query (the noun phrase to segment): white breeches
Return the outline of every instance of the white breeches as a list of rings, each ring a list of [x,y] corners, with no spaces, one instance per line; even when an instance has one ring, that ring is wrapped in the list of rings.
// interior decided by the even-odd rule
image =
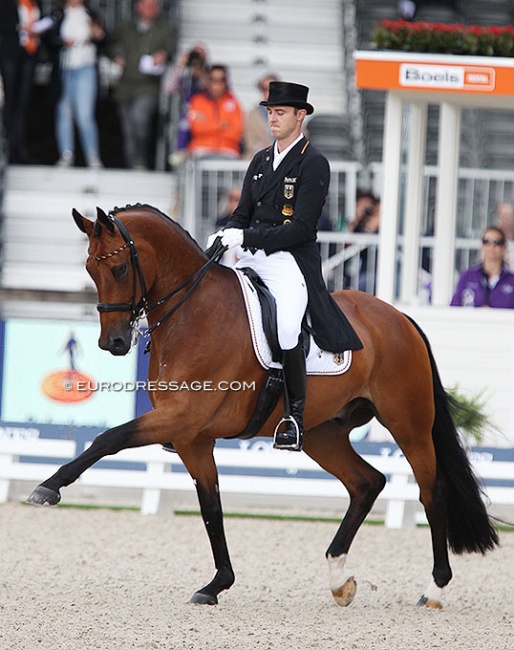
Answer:
[[[294,258],[289,252],[281,251],[267,255],[260,249],[254,254],[238,248],[239,261],[235,264],[236,268],[249,267],[255,270],[265,283],[276,300],[277,308],[277,322],[279,345],[284,350],[292,349],[297,346],[301,328],[301,323],[307,307],[308,297],[305,279]]]

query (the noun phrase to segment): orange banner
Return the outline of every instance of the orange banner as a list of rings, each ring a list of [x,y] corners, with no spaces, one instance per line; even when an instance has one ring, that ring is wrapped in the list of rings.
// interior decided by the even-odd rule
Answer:
[[[458,93],[473,93],[497,96],[501,95],[514,96],[514,60],[502,59],[502,65],[494,65],[498,62],[492,57],[460,57],[429,55],[417,55],[410,58],[406,52],[403,56],[398,53],[393,58],[389,53],[382,58],[376,53],[357,52],[356,57],[356,84],[358,88],[385,90],[423,91]]]

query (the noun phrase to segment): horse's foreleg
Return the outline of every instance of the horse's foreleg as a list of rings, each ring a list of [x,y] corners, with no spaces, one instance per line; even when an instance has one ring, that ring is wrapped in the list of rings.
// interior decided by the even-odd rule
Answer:
[[[357,532],[385,484],[385,477],[356,454],[349,442],[346,429],[333,422],[328,422],[310,431],[305,441],[304,450],[324,469],[340,479],[348,491],[350,498],[350,505],[337,532],[326,553],[329,571],[329,584],[334,600],[341,606],[347,606],[352,602],[356,591],[356,582],[353,576],[349,577],[345,576],[345,564],[350,547]]]
[[[155,415],[155,410],[127,423],[110,429],[97,436],[89,448],[73,460],[60,467],[57,472],[38,486],[28,498],[27,502],[36,505],[52,506],[58,504],[61,498],[60,489],[75,482],[83,472],[105,456],[115,454],[123,449],[157,442],[160,428]],[[148,428],[156,434],[156,440],[152,439],[147,435],[143,436],[140,432]]]
[[[212,452],[214,444],[210,441],[204,445],[195,445],[194,449],[189,448],[185,453],[181,448],[177,450],[195,483],[202,517],[210,542],[215,564],[216,571],[212,581],[193,594],[189,603],[214,605],[218,603],[218,594],[222,591],[230,588],[234,582],[235,578],[230,559],[224,530],[223,515],[218,483],[218,475]]]

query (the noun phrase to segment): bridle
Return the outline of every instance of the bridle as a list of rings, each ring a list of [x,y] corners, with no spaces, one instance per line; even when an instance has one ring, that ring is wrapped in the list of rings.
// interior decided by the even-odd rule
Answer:
[[[221,243],[221,238],[217,238],[212,247],[206,251],[209,259],[190,276],[183,281],[180,285],[152,304],[148,304],[146,283],[135,244],[125,224],[112,214],[107,214],[108,218],[118,229],[125,242],[122,246],[108,253],[100,255],[89,254],[89,257],[97,261],[103,261],[121,253],[128,248],[130,252],[130,258],[133,274],[133,282],[132,299],[130,303],[108,303],[104,302],[96,304],[99,312],[131,311],[131,317],[130,326],[133,332],[133,345],[136,343],[138,333],[142,335],[139,328],[139,322],[141,318],[191,284],[178,302],[147,330],[144,336],[149,338],[155,329],[174,314],[180,306],[184,303],[197,287],[212,264],[218,261],[226,249]],[[136,303],[138,282],[141,290],[141,298]]]
[[[97,310],[100,312],[131,311],[132,315],[131,326],[141,318],[147,308],[146,285],[144,277],[139,261],[138,253],[133,240],[130,235],[125,225],[118,219],[112,215],[107,216],[118,228],[123,238],[125,243],[117,249],[109,253],[97,256],[89,254],[89,257],[97,261],[102,261],[110,258],[129,248],[131,263],[133,271],[133,286],[132,299],[131,303],[97,303]],[[141,298],[136,304],[137,288],[138,279],[141,287]]]

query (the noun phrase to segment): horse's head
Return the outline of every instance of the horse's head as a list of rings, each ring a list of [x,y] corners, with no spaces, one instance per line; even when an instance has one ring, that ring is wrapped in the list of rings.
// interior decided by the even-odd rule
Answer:
[[[97,219],[94,223],[73,209],[73,217],[79,229],[89,237],[89,247],[86,268],[95,283],[98,293],[101,330],[98,347],[109,351],[114,355],[125,355],[131,348],[134,328],[146,305],[147,291],[152,285],[156,274],[156,264],[155,255],[150,244],[144,239],[134,242],[126,224],[113,214],[108,215],[97,207]]]

